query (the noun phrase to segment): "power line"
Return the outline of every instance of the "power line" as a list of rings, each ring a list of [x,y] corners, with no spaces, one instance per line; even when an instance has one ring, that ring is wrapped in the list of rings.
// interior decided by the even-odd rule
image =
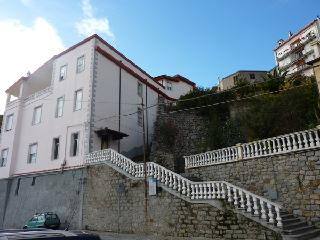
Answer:
[[[290,88],[274,91],[258,94],[246,97],[235,99],[220,102],[204,105],[188,108],[171,111],[167,113],[160,113],[156,115],[163,115],[186,111],[194,110],[202,108],[215,106],[232,102],[237,102],[254,98],[266,95],[285,92],[294,89],[299,88],[305,86],[311,86],[309,85],[311,84],[303,84],[298,86],[294,86]],[[123,116],[124,117],[133,115],[137,113],[139,111],[135,111],[127,114],[115,115],[103,118],[94,121],[92,122],[97,122],[103,120],[107,120],[111,118],[119,117]],[[157,103],[150,106],[141,109],[144,110],[157,106],[162,105],[167,105],[164,103]],[[194,100],[194,98],[190,98],[189,100]],[[312,83],[311,85],[314,85],[317,83]]]
[[[242,98],[238,99],[229,100],[221,102],[210,104],[199,106],[189,108],[181,109],[169,112],[168,112],[169,114],[179,112],[193,110],[207,107],[216,106],[218,105],[227,103],[240,101],[245,100],[262,96],[270,94],[279,93],[280,93],[297,88],[301,88],[299,87],[310,85],[308,84],[301,84],[303,85],[295,86],[290,88],[264,93],[259,94]]]

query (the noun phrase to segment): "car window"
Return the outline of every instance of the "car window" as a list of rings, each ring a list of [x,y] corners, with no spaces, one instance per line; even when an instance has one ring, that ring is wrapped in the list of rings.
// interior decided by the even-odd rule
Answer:
[[[53,214],[52,217],[52,219],[57,219],[58,218],[56,214]]]
[[[52,215],[46,215],[46,219],[49,220],[53,219],[52,218]]]
[[[30,221],[38,221],[38,218],[37,217],[33,217]]]

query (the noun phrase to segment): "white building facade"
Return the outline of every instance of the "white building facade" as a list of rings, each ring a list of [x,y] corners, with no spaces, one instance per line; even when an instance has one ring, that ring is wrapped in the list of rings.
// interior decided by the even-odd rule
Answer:
[[[289,75],[295,73],[300,73],[306,76],[310,76],[315,75],[313,71],[312,66],[305,64],[308,62],[319,57],[320,55],[320,19],[316,19],[310,23],[295,34],[289,33],[289,38],[286,40],[281,39],[278,41],[278,45],[274,50],[277,65],[281,70],[286,71]]]
[[[170,102],[185,92],[167,94],[164,86],[132,62],[97,35],[93,35],[63,52],[55,56],[28,77],[23,77],[7,90],[7,102],[3,120],[0,150],[0,178],[6,178],[37,173],[82,167],[85,154],[90,152],[107,148],[112,148],[129,157],[133,157],[142,153],[143,139],[143,131],[148,145],[152,142],[153,128],[157,112],[157,105],[160,98]],[[143,121],[145,126],[144,131],[142,127]]]
[[[154,78],[157,82],[161,83],[164,87],[164,92],[169,96],[173,98],[177,99],[182,95],[194,90],[196,86],[196,84],[190,80],[178,74],[173,76],[161,75]]]

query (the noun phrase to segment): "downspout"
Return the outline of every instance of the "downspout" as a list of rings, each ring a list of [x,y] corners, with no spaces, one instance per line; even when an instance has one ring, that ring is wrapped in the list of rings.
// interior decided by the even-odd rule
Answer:
[[[122,70],[120,66],[119,68],[119,98],[118,113],[119,117],[118,115],[118,132],[120,132],[121,128],[121,115],[120,117],[121,113],[121,89],[122,81],[121,70]],[[121,139],[118,139],[118,153],[120,153],[120,143]]]

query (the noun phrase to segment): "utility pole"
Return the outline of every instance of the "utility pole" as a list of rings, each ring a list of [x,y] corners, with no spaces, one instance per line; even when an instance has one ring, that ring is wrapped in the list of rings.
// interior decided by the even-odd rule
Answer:
[[[145,223],[146,231],[147,233],[148,219],[148,194],[147,185],[148,187],[147,180],[147,169],[146,154],[145,137],[145,125],[144,112],[144,108],[143,97],[141,98],[142,100],[141,104],[142,108],[142,124],[143,146],[143,154],[144,170],[145,194]]]

